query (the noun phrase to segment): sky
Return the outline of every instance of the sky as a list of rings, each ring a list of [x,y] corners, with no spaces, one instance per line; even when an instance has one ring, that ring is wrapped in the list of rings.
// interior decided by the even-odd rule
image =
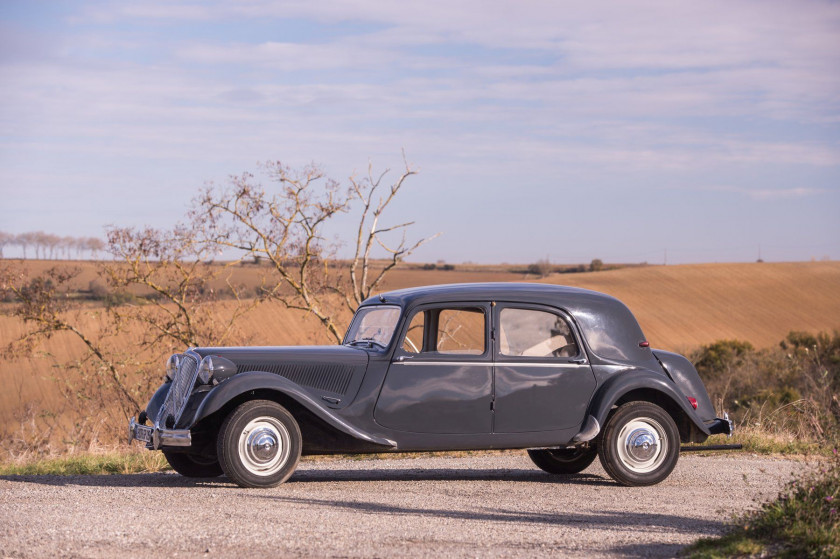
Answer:
[[[313,161],[341,183],[368,168],[401,170],[403,153],[420,174],[409,179],[385,218],[385,225],[413,220],[411,238],[443,233],[409,258],[418,262],[530,263],[546,258],[555,263],[621,262],[676,263],[840,259],[840,3],[805,0],[589,3],[553,1],[291,1],[161,2],[4,0],[0,5],[0,230],[13,233],[41,230],[61,235],[104,237],[106,225],[169,227],[182,219],[200,188],[278,160],[297,169]],[[341,216],[329,232],[348,252],[352,243],[353,217]]]

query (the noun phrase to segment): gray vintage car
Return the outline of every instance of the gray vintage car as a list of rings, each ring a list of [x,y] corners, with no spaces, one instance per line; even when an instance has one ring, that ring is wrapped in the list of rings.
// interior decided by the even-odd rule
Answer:
[[[694,366],[681,355],[651,349],[630,309],[613,297],[583,289],[537,284],[489,283],[433,286],[389,292],[367,300],[358,308],[341,346],[193,348],[169,358],[164,382],[138,417],[130,420],[130,436],[163,453],[176,472],[192,477],[226,476],[243,487],[270,487],[282,483],[294,472],[301,454],[406,452],[478,449],[526,449],[536,466],[552,474],[574,474],[587,468],[597,455],[608,474],[620,484],[635,486],[656,484],[666,478],[677,464],[681,442],[702,442],[711,434],[731,434],[732,422],[718,418]]]

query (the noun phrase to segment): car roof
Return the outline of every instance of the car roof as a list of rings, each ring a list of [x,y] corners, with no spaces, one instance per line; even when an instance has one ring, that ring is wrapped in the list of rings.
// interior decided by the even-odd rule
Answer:
[[[493,301],[503,303],[539,304],[561,309],[569,313],[578,324],[592,351],[602,357],[623,362],[641,362],[652,358],[650,352],[639,346],[646,339],[637,321],[625,304],[613,297],[599,292],[573,287],[547,284],[525,283],[470,283],[466,284],[449,284],[410,288],[387,292],[365,300],[361,305],[398,305],[405,309],[410,309],[419,305],[435,303]]]
[[[383,293],[365,300],[362,304],[376,304],[389,303],[407,307],[428,303],[475,300],[526,302],[547,304],[553,306],[567,306],[573,302],[580,304],[588,300],[611,301],[619,302],[614,298],[605,294],[581,288],[549,284],[502,282],[488,282],[484,283],[467,283],[435,285],[402,289]]]

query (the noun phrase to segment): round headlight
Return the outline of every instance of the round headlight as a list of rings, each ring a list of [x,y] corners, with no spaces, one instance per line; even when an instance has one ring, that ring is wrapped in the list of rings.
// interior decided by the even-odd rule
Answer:
[[[167,382],[171,382],[174,378],[180,366],[181,356],[180,354],[174,354],[167,360],[165,375],[164,380]]]
[[[202,360],[199,366],[198,375],[198,379],[201,384],[208,384],[211,382],[213,375],[213,361],[212,356],[205,356]]]

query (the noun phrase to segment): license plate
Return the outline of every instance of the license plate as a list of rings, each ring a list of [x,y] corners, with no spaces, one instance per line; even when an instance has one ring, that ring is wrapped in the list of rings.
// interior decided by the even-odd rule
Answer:
[[[152,434],[153,430],[149,427],[140,425],[135,425],[134,438],[140,441],[145,442],[150,442],[152,438]]]

